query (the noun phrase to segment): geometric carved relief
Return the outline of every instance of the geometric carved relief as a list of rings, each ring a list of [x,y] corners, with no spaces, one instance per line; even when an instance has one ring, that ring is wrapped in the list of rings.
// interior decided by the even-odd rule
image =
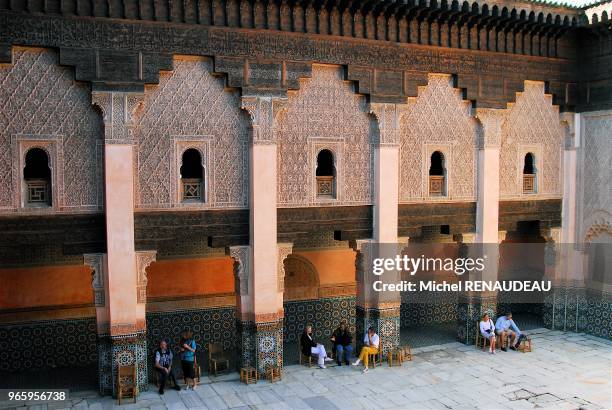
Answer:
[[[181,206],[175,186],[178,182],[176,166],[180,158],[175,151],[182,142],[193,140],[199,144],[206,139],[208,146],[208,158],[215,158],[215,163],[206,170],[208,194],[206,206],[213,208],[245,208],[248,203],[248,114],[241,109],[239,92],[225,89],[223,79],[212,75],[213,66],[210,59],[180,56],[174,58],[174,71],[160,74],[159,85],[146,87],[142,112],[136,118],[135,136],[138,143],[138,189],[136,197],[137,208],[169,208]]]
[[[343,193],[332,203],[339,205],[361,205],[371,203],[372,154],[370,137],[372,128],[376,126],[375,120],[369,115],[365,97],[355,93],[355,85],[343,80],[342,67],[317,65],[312,66],[312,78],[300,79],[300,90],[289,92],[285,110],[280,114],[276,128],[278,139],[278,205],[285,207],[307,206],[318,204],[315,188],[314,173],[316,166],[316,154],[314,150],[330,145],[336,163],[340,160],[349,166],[350,172],[343,173],[342,180],[337,182],[337,191]]]
[[[245,246],[233,246],[226,248],[226,254],[234,260],[234,274],[237,287],[236,292],[241,296],[246,296],[249,292],[249,279],[251,272],[251,247],[247,245]]]
[[[417,99],[409,99],[408,106],[400,120],[400,202],[407,202],[423,200],[430,201],[428,193],[428,181],[431,155],[436,149],[443,153],[447,179],[447,194],[443,200],[474,200],[476,196],[476,155],[478,131],[478,124],[472,116],[470,103],[462,99],[460,90],[453,88],[451,75],[429,74],[427,87],[420,87]]]
[[[136,251],[137,277],[137,303],[146,303],[146,288],[148,280],[147,279],[146,269],[150,264],[156,260],[156,251]]]
[[[515,198],[522,196],[522,176],[524,161],[525,148],[532,147],[539,147],[540,153],[536,157],[536,162],[538,183],[537,195],[530,195],[538,198],[553,197],[558,197],[562,195],[562,151],[564,147],[566,133],[560,123],[559,108],[552,105],[552,96],[545,94],[544,82],[525,81],[523,92],[517,94],[516,102],[508,105],[507,114],[502,125],[502,138],[500,150],[500,199]]]
[[[11,212],[19,207],[21,192],[21,171],[12,159],[21,159],[11,147],[11,137],[16,135],[19,140],[53,140],[54,151],[64,154],[53,165],[54,169],[52,177],[54,185],[63,186],[53,198],[53,208],[63,212],[97,210],[100,205],[97,194],[101,186],[101,179],[97,173],[96,150],[96,141],[101,139],[101,117],[91,106],[90,92],[86,84],[74,82],[73,69],[60,66],[57,52],[50,50],[13,47],[13,65],[0,65],[0,100],[2,104],[0,111],[0,213]]]

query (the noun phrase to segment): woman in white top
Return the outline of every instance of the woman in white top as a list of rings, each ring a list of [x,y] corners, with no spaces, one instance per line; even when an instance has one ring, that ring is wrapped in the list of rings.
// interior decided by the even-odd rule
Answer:
[[[480,323],[480,332],[482,336],[490,341],[490,348],[489,350],[491,354],[495,354],[496,337],[495,334],[495,325],[486,312],[482,317]]]

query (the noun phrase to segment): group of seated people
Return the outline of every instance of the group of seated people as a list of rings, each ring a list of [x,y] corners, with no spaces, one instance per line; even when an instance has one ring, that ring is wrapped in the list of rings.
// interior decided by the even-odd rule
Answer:
[[[341,366],[344,358],[344,364],[349,365],[353,350],[352,343],[352,335],[349,330],[347,324],[343,321],[337,329],[333,333],[330,339],[333,344],[333,350],[335,353],[337,366]],[[326,368],[325,363],[334,360],[328,356],[324,345],[315,341],[312,330],[312,326],[307,325],[304,330],[300,338],[301,352],[303,355],[309,357],[313,355],[317,355],[318,366],[323,369]],[[364,365],[363,373],[368,373],[369,355],[378,353],[380,339],[371,326],[365,335],[359,357],[352,365],[357,367],[362,361]]]
[[[159,394],[163,394],[167,380],[173,382],[175,390],[181,390],[173,373],[173,363],[174,355],[169,345],[167,340],[161,340],[159,347],[154,353],[154,362],[155,370],[158,374]],[[197,348],[197,344],[193,338],[193,333],[187,329],[181,333],[179,345],[179,352],[183,374],[187,385],[187,389],[195,390],[196,386],[195,377],[195,353]]]
[[[499,317],[494,325],[492,320],[487,313],[483,315],[479,324],[479,330],[484,339],[490,341],[490,345],[489,352],[495,355],[497,342],[497,337],[499,337],[502,351],[507,351],[506,342],[512,339],[512,343],[510,345],[510,349],[517,350],[519,347],[521,339],[521,332],[513,320],[512,312],[509,312],[504,315]]]

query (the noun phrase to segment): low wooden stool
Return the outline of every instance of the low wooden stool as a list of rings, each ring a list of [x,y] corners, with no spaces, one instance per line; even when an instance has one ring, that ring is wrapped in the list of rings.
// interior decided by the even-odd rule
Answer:
[[[526,337],[528,338],[522,340],[519,345],[518,350],[524,353],[533,351],[532,350],[532,346],[531,339],[530,337]]]
[[[257,383],[258,381],[258,373],[256,368],[250,367],[240,368],[240,380],[246,384]]]
[[[281,370],[279,366],[274,366],[268,365],[266,368],[265,373],[266,379],[270,380],[271,383],[282,380],[281,379]]]
[[[412,356],[411,349],[409,345],[408,345],[398,348],[401,350],[402,354],[402,360],[405,361],[412,361]]]
[[[401,366],[403,361],[403,353],[401,349],[397,348],[392,350],[387,353],[387,360],[388,364],[390,367],[395,366]]]

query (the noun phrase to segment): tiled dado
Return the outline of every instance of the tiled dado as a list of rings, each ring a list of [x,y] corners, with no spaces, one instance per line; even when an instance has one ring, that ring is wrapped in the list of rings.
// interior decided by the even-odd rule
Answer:
[[[416,292],[412,293],[405,292],[400,309],[400,318],[402,327],[410,327],[429,324],[452,322],[457,320],[457,304],[458,300],[456,292]]]
[[[15,324],[0,325],[0,372],[9,372],[56,367],[78,367],[95,365],[98,360],[96,318],[80,318],[72,319],[30,322]]]
[[[153,353],[162,339],[168,340],[174,349],[178,345],[181,332],[187,328],[191,329],[199,349],[198,360],[203,361],[205,344],[210,342],[222,344],[225,351],[235,351],[237,336],[235,307],[224,307],[222,308],[194,309],[188,309],[165,312],[147,312],[146,316],[147,324],[147,340],[149,369],[153,368]]]
[[[128,335],[114,336],[100,336],[98,341],[99,357],[98,365],[99,371],[99,385],[100,393],[104,395],[112,394],[115,397],[116,377],[118,366],[133,365],[137,365],[137,375],[139,390],[144,391],[148,390],[147,343],[145,332],[139,332]]]
[[[582,332],[612,340],[612,294],[606,292],[574,287],[556,287],[545,297],[543,308],[543,317],[545,326],[549,329]]]
[[[466,344],[473,344],[475,341],[475,333],[477,329],[477,323],[485,312],[489,314],[492,318],[496,318],[497,306],[497,296],[471,296],[459,294],[457,308],[457,336],[459,341]]]
[[[354,335],[355,329],[355,313],[356,305],[354,296],[341,296],[343,297],[323,298],[311,300],[293,301],[284,302],[284,319],[283,336],[285,343],[297,343],[302,332],[307,324],[312,325],[315,339],[320,340],[327,340],[343,320],[346,320],[350,330]]]
[[[238,348],[240,367],[255,367],[263,374],[267,366],[283,366],[283,319],[270,322],[262,323],[255,323],[251,321],[238,322],[239,345]]]

